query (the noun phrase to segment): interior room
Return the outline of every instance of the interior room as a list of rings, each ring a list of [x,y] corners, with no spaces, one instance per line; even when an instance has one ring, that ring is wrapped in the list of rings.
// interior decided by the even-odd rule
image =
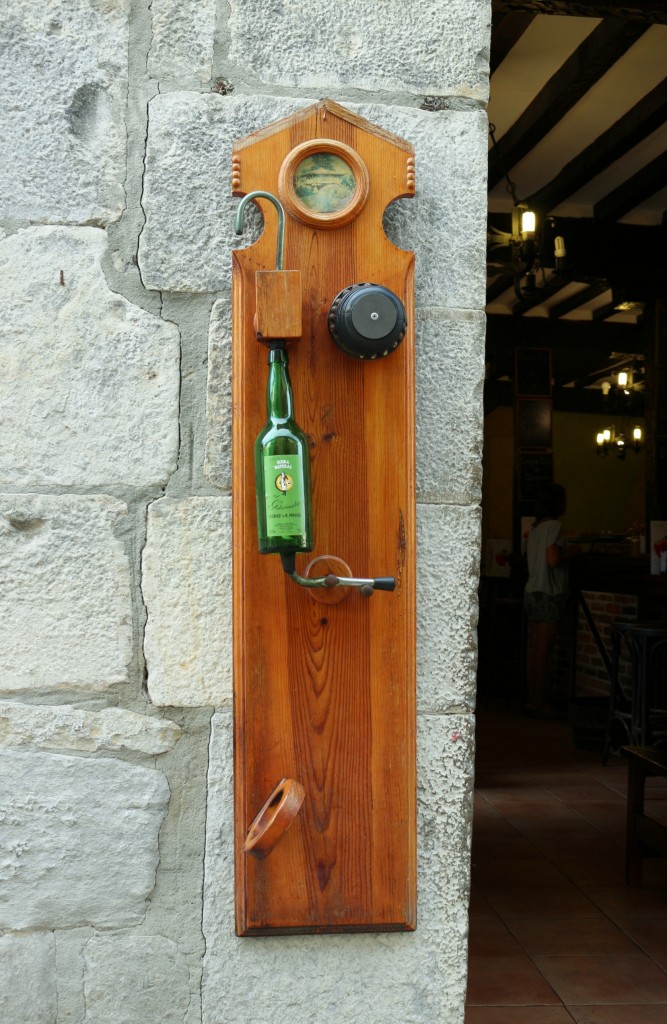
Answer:
[[[478,719],[467,1024],[667,1023],[667,860],[647,857],[640,887],[625,884],[627,762],[619,748],[640,740],[661,746],[657,717],[640,735],[630,713],[609,715],[611,692],[636,693],[631,641],[618,624],[652,627],[650,642],[667,633],[667,490],[667,125],[667,16],[661,3],[494,2],[491,57],[486,375],[479,640]],[[526,546],[546,484],[562,484],[568,500],[560,518],[568,556],[569,594],[548,659],[549,714],[542,721],[527,716],[526,660],[531,644],[524,609]],[[649,778],[646,805],[657,820],[667,824],[667,783],[660,776]],[[667,685],[667,657],[654,657],[650,675]]]

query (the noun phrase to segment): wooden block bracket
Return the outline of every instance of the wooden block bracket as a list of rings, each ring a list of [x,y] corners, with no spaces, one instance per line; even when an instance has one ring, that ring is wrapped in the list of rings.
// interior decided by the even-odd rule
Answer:
[[[302,303],[301,274],[299,270],[275,271],[257,271],[255,277],[256,297],[255,330],[259,341],[282,338],[286,340],[301,339],[302,331]]]

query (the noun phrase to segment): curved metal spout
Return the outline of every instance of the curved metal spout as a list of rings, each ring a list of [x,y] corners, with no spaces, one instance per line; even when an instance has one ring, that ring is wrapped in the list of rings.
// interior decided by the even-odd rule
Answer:
[[[330,589],[340,586],[359,588],[362,595],[368,597],[376,590],[394,591],[396,582],[394,577],[363,578],[343,577],[331,574],[321,577],[308,578],[300,576],[296,571],[294,554],[281,554],[281,561],[284,572],[291,577],[294,582],[301,586],[308,588],[325,588]]]
[[[245,208],[248,202],[258,198],[264,198],[269,200],[275,207],[278,215],[278,229],[276,247],[276,270],[283,270],[284,254],[285,219],[284,209],[281,203],[273,194],[263,191],[252,191],[242,198],[237,209],[235,223],[235,233],[242,236],[243,230],[243,220]]]

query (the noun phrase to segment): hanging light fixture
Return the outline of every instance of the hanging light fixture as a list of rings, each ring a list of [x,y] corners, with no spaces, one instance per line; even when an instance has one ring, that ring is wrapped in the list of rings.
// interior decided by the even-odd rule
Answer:
[[[535,292],[536,288],[543,287],[547,282],[544,276],[544,224],[540,224],[536,212],[517,197],[516,184],[505,171],[506,189],[513,199],[511,232],[505,232],[490,226],[487,232],[487,247],[493,255],[489,265],[511,270],[515,294],[520,301]],[[556,275],[562,273],[565,267],[566,250],[564,238],[557,235],[554,240],[553,262],[547,264],[555,268]],[[509,250],[509,261],[499,261],[497,250],[505,248]],[[489,132],[493,147],[497,145],[495,135],[495,124],[489,124]],[[537,280],[541,271],[544,284],[537,286]],[[548,224],[553,228],[555,224],[554,218],[548,218]]]

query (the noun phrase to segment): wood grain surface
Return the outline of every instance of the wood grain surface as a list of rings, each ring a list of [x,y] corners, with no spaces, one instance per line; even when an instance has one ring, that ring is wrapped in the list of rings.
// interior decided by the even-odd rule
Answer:
[[[236,143],[233,155],[235,195],[260,189],[276,193],[280,166],[295,146],[314,138],[338,139],[355,150],[369,169],[369,196],[354,221],[336,229],[314,227],[286,217],[285,270],[301,270],[303,335],[288,346],[297,421],[310,439],[315,549],[297,561],[300,572],[314,555],[332,555],[345,560],[355,576],[396,576],[396,591],[366,599],[355,593],[335,606],[319,603],[283,573],[278,556],[257,554],[253,443],[266,418],[267,351],[254,334],[255,272],[274,269],[277,217],[270,202],[258,200],[266,221],[263,234],[253,246],[233,253],[233,518],[236,926],[238,935],[355,930],[411,930],[416,922],[415,609],[415,419],[413,254],[397,249],[384,235],[381,216],[391,200],[414,193],[413,147],[327,100]],[[366,281],[386,285],[402,299],[409,317],[406,338],[390,357],[370,362],[351,359],[339,351],[328,333],[327,314],[334,296],[347,285]],[[243,849],[248,827],[278,782],[285,777],[297,780],[307,790],[304,803],[290,830],[264,861],[248,857]]]

